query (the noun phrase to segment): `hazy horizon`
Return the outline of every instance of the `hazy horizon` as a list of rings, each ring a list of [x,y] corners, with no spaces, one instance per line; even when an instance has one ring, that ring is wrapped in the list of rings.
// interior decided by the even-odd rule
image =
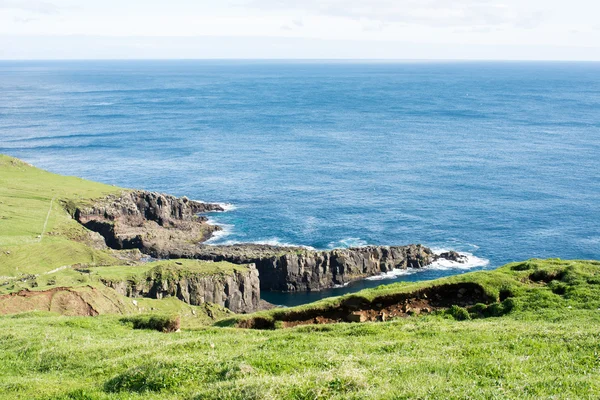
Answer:
[[[600,5],[586,0],[573,0],[567,4],[559,0],[521,2],[517,0],[454,0],[403,1],[373,0],[367,3],[356,0],[330,0],[297,2],[265,0],[225,0],[217,4],[192,0],[154,1],[130,1],[78,2],[71,0],[0,0],[0,59],[13,60],[58,59],[306,59],[475,60],[600,61],[600,25],[595,17],[600,11]]]

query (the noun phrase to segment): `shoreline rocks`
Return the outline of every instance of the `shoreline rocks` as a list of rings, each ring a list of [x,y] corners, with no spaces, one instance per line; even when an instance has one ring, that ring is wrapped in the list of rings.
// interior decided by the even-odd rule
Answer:
[[[462,263],[467,259],[453,250],[437,255],[430,249],[419,244],[403,246],[369,246],[345,249],[315,250],[299,247],[287,247],[252,244],[242,244],[222,246],[201,244],[221,227],[208,224],[207,218],[198,214],[216,211],[225,211],[221,205],[198,202],[163,194],[144,191],[128,191],[119,196],[110,196],[89,207],[79,208],[75,211],[75,218],[90,230],[100,233],[108,246],[114,249],[135,249],[159,259],[185,258],[212,261],[225,261],[237,264],[254,264],[260,275],[260,289],[285,292],[314,291],[330,288],[390,271],[394,269],[422,268],[441,258]]]
[[[256,265],[260,275],[261,290],[289,292],[304,291],[318,291],[397,269],[416,268],[423,268],[438,259],[431,249],[421,245],[395,246],[369,246],[356,248],[325,250],[311,250],[300,247],[285,247],[251,244],[238,244],[240,245],[220,246],[201,245],[157,255],[166,258],[190,258],[215,261],[226,261],[238,264],[252,263]]]

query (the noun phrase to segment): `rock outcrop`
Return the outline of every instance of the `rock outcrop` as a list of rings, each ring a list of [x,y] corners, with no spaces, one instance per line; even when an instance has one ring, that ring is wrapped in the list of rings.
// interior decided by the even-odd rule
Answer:
[[[299,247],[289,247],[249,244],[225,246],[211,246],[201,244],[219,227],[208,224],[206,218],[197,214],[214,211],[224,211],[220,205],[202,203],[167,195],[142,191],[125,192],[121,197],[108,197],[90,207],[76,209],[75,218],[86,227],[101,234],[112,249],[136,248],[156,258],[183,258],[216,261],[226,261],[237,264],[255,264],[260,274],[260,289],[275,291],[316,291],[341,285],[357,280],[387,272],[395,269],[422,268],[441,258],[464,263],[464,257],[452,251],[436,255],[428,248],[421,245],[397,246],[370,246],[355,248],[320,251]]]
[[[145,297],[157,299],[168,297],[175,297],[191,305],[200,305],[207,302],[219,305],[237,313],[247,313],[256,311],[262,307],[260,299],[259,275],[257,269],[252,263],[245,267],[234,271],[230,274],[221,273],[217,274],[196,274],[183,271],[175,271],[171,269],[158,268],[150,272],[145,279],[137,281],[129,280],[123,281],[103,280],[104,284],[122,295],[129,297]]]
[[[207,240],[213,232],[221,228],[207,223],[207,218],[198,214],[207,212],[224,211],[221,205],[199,202],[158,193],[143,191],[127,191],[118,196],[110,196],[96,202],[88,207],[79,207],[74,212],[74,218],[90,230],[100,233],[104,238],[108,246],[114,249],[139,249],[144,253],[185,246]]]
[[[338,249],[323,251],[310,250],[302,247],[284,247],[249,244],[222,246],[201,245],[185,248],[180,248],[157,256],[179,258],[191,258],[216,261],[226,261],[238,264],[254,263],[260,274],[260,285],[263,290],[282,291],[316,291],[387,272],[394,269],[421,268],[430,264],[438,258],[429,248],[420,245],[398,246],[373,246],[345,249]]]

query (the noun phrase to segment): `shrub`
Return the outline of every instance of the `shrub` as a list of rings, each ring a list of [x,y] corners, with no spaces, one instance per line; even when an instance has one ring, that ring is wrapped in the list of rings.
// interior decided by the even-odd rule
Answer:
[[[512,266],[511,269],[511,270],[516,271],[525,271],[531,269],[531,266],[529,262],[523,262]]]
[[[554,280],[562,280],[566,274],[566,270],[551,271],[544,269],[537,269],[529,275],[530,279],[535,282],[543,282],[548,283]]]
[[[477,304],[469,308],[469,311],[471,318],[476,318],[483,317],[484,315],[485,310],[487,309],[487,305],[482,303],[477,303]]]
[[[181,319],[179,315],[141,315],[137,316],[134,316],[123,318],[122,317],[121,322],[133,324],[133,329],[147,329],[156,330],[162,332],[175,332],[180,329]]]
[[[455,305],[454,305],[448,309],[447,312],[450,315],[456,320],[458,320],[458,321],[471,319],[471,317],[469,313],[465,308]]]
[[[502,316],[509,313],[516,308],[516,302],[513,298],[509,297],[500,303],[494,303],[490,305],[486,305],[482,303],[479,303],[469,308],[469,311],[472,318],[485,317],[497,317]]]
[[[553,293],[554,293],[558,295],[563,295],[565,294],[567,290],[567,286],[563,283],[557,281],[554,281],[550,282],[549,287]]]
[[[502,287],[499,291],[499,299],[501,302],[509,298],[514,297],[514,293],[513,292],[510,288],[506,287]]]
[[[515,309],[517,305],[516,301],[512,298],[508,298],[502,302],[503,308],[503,314],[507,314],[514,310],[516,310]]]

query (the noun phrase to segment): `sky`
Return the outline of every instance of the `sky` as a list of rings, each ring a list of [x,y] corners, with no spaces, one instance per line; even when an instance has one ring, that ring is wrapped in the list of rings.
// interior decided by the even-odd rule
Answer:
[[[573,60],[600,60],[600,1],[594,0],[282,0],[171,0],[167,1],[147,0],[0,0],[0,59],[63,59],[176,58],[378,59]]]

